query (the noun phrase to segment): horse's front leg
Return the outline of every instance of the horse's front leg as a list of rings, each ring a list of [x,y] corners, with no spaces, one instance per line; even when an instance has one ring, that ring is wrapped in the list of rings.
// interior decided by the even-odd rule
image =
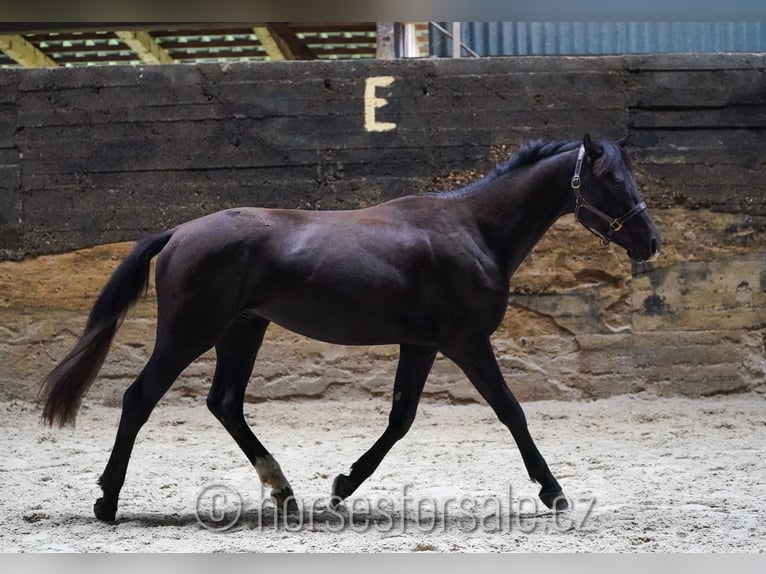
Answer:
[[[372,474],[395,443],[406,435],[415,417],[419,400],[425,383],[434,361],[437,352],[436,348],[402,345],[395,380],[393,402],[389,417],[389,422],[385,431],[372,447],[353,464],[349,475],[337,475],[332,486],[332,504],[336,505],[349,496]]]
[[[518,446],[530,478],[541,485],[540,498],[547,507],[565,511],[568,507],[568,503],[559,484],[550,471],[546,462],[536,446],[528,430],[526,418],[519,403],[505,382],[488,338],[481,336],[452,342],[440,349],[442,353],[457,364],[492,408],[502,423],[508,427]]]

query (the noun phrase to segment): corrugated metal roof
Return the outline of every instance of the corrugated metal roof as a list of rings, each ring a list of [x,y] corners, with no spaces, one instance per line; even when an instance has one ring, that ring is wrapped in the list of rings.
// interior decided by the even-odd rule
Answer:
[[[461,35],[464,44],[482,56],[521,55],[589,55],[637,53],[702,52],[757,52],[766,51],[766,22],[462,22]],[[437,30],[431,29],[430,54],[445,57],[452,55],[451,40]],[[440,22],[445,29],[451,30],[452,22]]]

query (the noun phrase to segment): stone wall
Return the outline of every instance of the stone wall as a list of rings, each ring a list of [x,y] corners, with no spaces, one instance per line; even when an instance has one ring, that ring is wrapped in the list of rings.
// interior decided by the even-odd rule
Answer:
[[[762,188],[766,119],[766,67],[760,54],[594,58],[521,58],[376,62],[298,62],[243,65],[0,71],[0,396],[33,397],[40,379],[73,343],[102,284],[138,236],[234,204],[330,209],[362,206],[412,192],[453,187],[476,177],[530,138],[575,139],[585,133],[627,136],[637,177],[666,243],[661,258],[651,264],[633,267],[618,247],[603,249],[569,217],[560,220],[514,276],[507,318],[493,340],[508,382],[521,398],[584,398],[647,390],[661,394],[699,395],[765,389],[764,327],[766,196]],[[348,348],[323,344],[271,327],[248,392],[251,400],[300,396],[376,395],[390,392],[397,348]],[[91,396],[115,404],[152,350],[155,311],[151,294],[126,320]],[[454,366],[439,358],[425,391],[430,396],[468,402],[478,397]],[[206,393],[215,358],[211,352],[187,369],[170,396]]]

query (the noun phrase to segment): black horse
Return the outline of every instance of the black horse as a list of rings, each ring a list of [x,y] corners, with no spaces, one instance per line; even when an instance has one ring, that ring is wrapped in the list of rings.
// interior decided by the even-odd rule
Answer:
[[[124,394],[122,414],[113,450],[99,482],[104,494],[93,506],[98,519],[113,521],[135,438],[157,403],[179,375],[198,356],[215,346],[218,361],[206,404],[244,452],[279,505],[292,500],[292,490],[273,457],[248,427],[243,414],[243,396],[269,322],[317,340],[346,345],[400,344],[389,423],[383,435],[331,486],[334,504],[349,496],[371,475],[394,444],[405,435],[413,421],[424,384],[438,351],[456,363],[513,434],[531,479],[541,484],[540,498],[549,508],[567,508],[562,490],[529,433],[523,411],[504,380],[489,339],[505,315],[511,275],[551,225],[563,214],[571,213],[605,245],[614,240],[635,261],[649,260],[659,252],[661,238],[643,203],[622,146],[607,140],[593,141],[586,135],[582,142],[528,143],[511,159],[477,182],[457,191],[406,196],[373,207],[348,211],[310,211],[246,208],[230,209],[208,215],[142,240],[116,270],[93,305],[84,332],[72,350],[45,379],[41,391],[45,400],[43,416],[48,423],[73,423],[82,398],[104,361],[113,337],[131,305],[146,291],[151,259],[159,254],[156,269],[158,316],[155,348],[143,371]]]

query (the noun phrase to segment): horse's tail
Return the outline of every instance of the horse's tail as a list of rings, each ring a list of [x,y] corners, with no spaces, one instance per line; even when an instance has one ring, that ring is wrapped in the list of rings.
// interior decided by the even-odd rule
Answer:
[[[151,259],[159,253],[170,240],[172,232],[165,232],[141,240],[115,271],[99,295],[89,315],[85,329],[73,348],[44,380],[40,389],[40,396],[44,399],[43,418],[50,426],[57,420],[60,426],[73,424],[82,398],[95,378],[105,359],[115,334],[130,307],[147,291]]]

